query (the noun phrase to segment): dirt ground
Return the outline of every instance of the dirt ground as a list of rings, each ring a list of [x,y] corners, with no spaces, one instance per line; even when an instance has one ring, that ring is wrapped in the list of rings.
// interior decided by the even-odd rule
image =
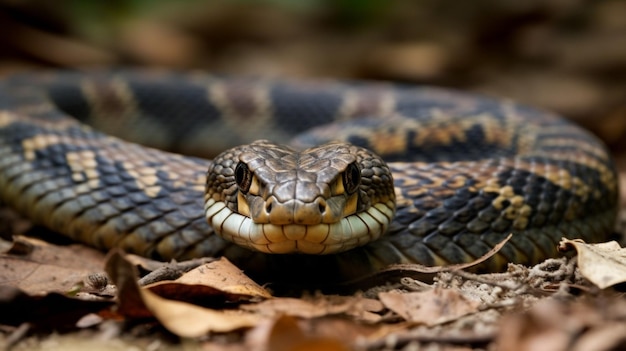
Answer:
[[[618,0],[477,1],[429,0],[344,0],[334,1],[228,0],[66,2],[0,0],[0,75],[41,69],[134,67],[208,71],[223,74],[307,78],[368,79],[441,86],[506,98],[558,112],[592,131],[608,144],[620,172],[622,208],[626,201],[626,2]],[[388,272],[389,282],[339,294],[309,293],[277,297],[271,286],[259,286],[221,260],[166,268],[178,272],[176,283],[156,283],[139,288],[135,282],[137,265],[143,273],[160,268],[159,264],[115,253],[105,254],[63,242],[48,243],[21,236],[12,242],[1,242],[0,307],[0,344],[15,350],[97,349],[116,350],[350,350],[626,350],[626,304],[620,279],[626,259],[618,248],[575,247],[590,262],[612,261],[616,266],[587,266],[577,259],[559,258],[531,268],[512,265],[506,273],[476,276],[462,271],[428,272],[429,281],[422,283],[420,268],[410,267]],[[207,281],[206,268],[222,273],[222,281]],[[622,210],[616,232],[624,235],[626,212]],[[605,286],[596,279],[612,282]]]

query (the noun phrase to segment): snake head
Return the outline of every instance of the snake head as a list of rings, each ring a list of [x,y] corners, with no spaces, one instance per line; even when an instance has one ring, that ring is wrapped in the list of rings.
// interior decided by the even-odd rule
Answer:
[[[267,253],[292,253],[325,254],[341,252],[374,241],[386,232],[395,212],[395,196],[392,176],[390,170],[381,158],[367,150],[347,143],[330,143],[300,151],[263,140],[229,149],[216,157],[208,170],[205,197],[205,211],[207,220],[218,235],[241,246]]]

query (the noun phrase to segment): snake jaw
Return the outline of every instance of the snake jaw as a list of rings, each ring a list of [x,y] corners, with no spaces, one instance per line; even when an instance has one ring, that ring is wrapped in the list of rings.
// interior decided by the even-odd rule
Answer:
[[[231,149],[216,157],[208,173],[206,186],[205,211],[207,220],[218,235],[241,246],[268,253],[292,253],[325,254],[341,252],[373,241],[385,233],[393,217],[395,210],[393,182],[389,169],[379,157],[364,149],[345,143],[331,143],[299,152],[283,146],[264,141],[258,141],[251,144]]]
[[[393,217],[395,204],[391,201],[377,204],[364,212],[346,217],[335,223],[322,223],[314,225],[303,225],[295,224],[277,225],[270,223],[256,223],[249,217],[244,216],[231,210],[221,202],[210,199],[205,204],[206,217],[209,223],[221,237],[240,246],[265,253],[274,254],[300,253],[307,254],[333,254],[349,250],[373,241],[377,239],[387,231]]]

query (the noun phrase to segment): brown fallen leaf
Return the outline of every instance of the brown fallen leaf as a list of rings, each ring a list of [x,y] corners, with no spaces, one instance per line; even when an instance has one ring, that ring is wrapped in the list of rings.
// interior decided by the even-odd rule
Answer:
[[[539,302],[528,311],[511,313],[505,316],[501,321],[495,349],[505,351],[561,350],[584,351],[599,351],[622,350],[626,349],[626,318],[626,302],[621,298],[609,298],[604,295],[598,298],[572,302],[553,299],[546,299]]]
[[[582,275],[595,285],[602,289],[606,288],[619,283],[626,282],[626,249],[620,247],[618,243],[614,241],[596,244],[588,244],[579,239],[570,240],[563,237],[559,245],[559,250],[565,250],[569,247],[574,247],[578,254],[578,266]]]
[[[244,300],[248,301],[254,299],[267,299],[273,297],[269,292],[242,273],[240,269],[235,266],[225,258],[205,264],[190,271],[173,281],[163,281],[144,286],[162,297],[185,301],[191,301],[204,300],[216,296],[222,300],[233,302]]]
[[[153,316],[152,312],[149,310],[143,301],[139,286],[136,281],[138,274],[135,267],[130,262],[126,260],[122,251],[115,249],[109,253],[105,266],[106,272],[113,282],[117,287],[118,307],[117,312],[125,316],[132,318],[144,318]]]
[[[374,323],[380,321],[382,317],[374,312],[379,312],[385,307],[377,300],[360,297],[350,296],[325,295],[313,297],[309,299],[285,298],[275,298],[254,304],[241,305],[241,308],[248,311],[255,311],[261,314],[273,316],[280,315],[285,315],[307,319],[333,315],[345,315],[352,316],[354,320],[370,323]]]
[[[101,271],[105,260],[105,253],[99,250],[80,244],[76,243],[68,245],[58,245],[35,238],[26,236],[14,236],[14,244],[32,246],[27,254],[22,256],[31,260],[46,264],[55,264],[59,266],[70,267],[74,267],[78,266],[88,270]]]
[[[427,291],[406,293],[392,292],[384,292],[379,294],[380,300],[386,307],[395,312],[409,322],[424,324],[430,326],[436,325],[454,320],[471,313],[477,312],[480,302],[476,300],[469,299],[456,289],[448,288],[444,289],[438,287]]]
[[[347,346],[338,340],[333,338],[310,336],[306,335],[298,324],[298,322],[295,318],[288,316],[281,316],[279,317],[262,323],[255,328],[248,336],[246,342],[251,348],[256,350],[279,351],[346,351],[350,349]]]
[[[131,317],[143,317],[154,316],[166,328],[174,334],[184,337],[198,337],[210,332],[227,332],[256,325],[264,318],[256,314],[234,310],[214,310],[197,306],[189,303],[166,299],[157,295],[146,288],[141,288],[136,284],[137,274],[134,266],[126,260],[120,250],[113,250],[110,254],[106,264],[106,270],[118,287],[119,295],[119,313]]]
[[[77,328],[76,323],[85,316],[92,313],[97,313],[110,307],[114,303],[110,301],[95,300],[89,301],[67,296],[57,293],[50,293],[43,295],[31,295],[14,287],[0,285],[0,324],[16,326],[27,323],[34,329],[40,331],[52,331],[50,330],[62,331],[73,330]]]
[[[571,351],[601,351],[624,350],[626,347],[626,337],[625,333],[626,327],[626,323],[622,322],[611,322],[613,323],[608,323],[601,327],[591,329],[577,341],[576,347],[572,348]]]
[[[211,332],[228,332],[257,325],[263,318],[256,314],[244,312],[236,310],[214,310],[197,306],[189,303],[165,299],[153,293],[146,289],[140,289],[141,296],[147,308],[151,311],[161,324],[171,332],[182,337],[199,337]]]
[[[12,247],[5,253],[0,254],[0,264],[3,268],[0,272],[0,285],[6,285],[16,287],[29,294],[45,294],[51,292],[67,292],[76,291],[82,284],[83,280],[92,273],[101,271],[104,263],[104,254],[93,249],[78,245],[63,246],[51,244],[37,239],[20,236],[16,236]]]
[[[125,257],[127,261],[136,266],[141,270],[148,272],[152,272],[163,267],[163,266],[169,264],[166,262],[155,260],[134,254],[126,253]]]

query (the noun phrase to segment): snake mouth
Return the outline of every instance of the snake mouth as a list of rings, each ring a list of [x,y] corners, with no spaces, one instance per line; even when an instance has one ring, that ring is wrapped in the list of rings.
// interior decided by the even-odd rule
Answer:
[[[292,253],[313,254],[334,254],[367,244],[377,239],[386,232],[393,217],[395,207],[393,201],[378,203],[361,212],[347,216],[334,223],[322,223],[310,225],[290,224],[278,225],[270,223],[256,223],[249,217],[240,214],[232,210],[223,202],[210,199],[205,203],[205,211],[207,220],[219,236],[240,246],[264,253],[275,254],[288,254]]]

